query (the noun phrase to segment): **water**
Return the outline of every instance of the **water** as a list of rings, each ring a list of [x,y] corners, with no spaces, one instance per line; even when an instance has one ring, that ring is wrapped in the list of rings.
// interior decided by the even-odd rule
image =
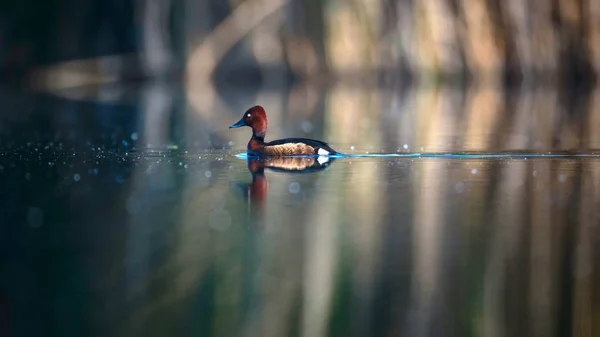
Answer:
[[[0,135],[0,213],[4,219],[0,235],[0,335],[9,336],[449,336],[594,335],[598,328],[600,162],[596,94],[564,104],[554,93],[511,94],[506,101],[493,92],[416,92],[406,94],[335,88],[319,94],[313,92],[235,93],[203,106],[194,105],[194,97],[149,88],[114,102],[98,103],[97,96],[74,100],[27,93],[7,94]],[[320,162],[312,158],[256,160],[242,154],[250,130],[226,130],[249,105],[259,102],[269,107],[270,139],[291,135],[328,140],[334,148],[351,155]]]

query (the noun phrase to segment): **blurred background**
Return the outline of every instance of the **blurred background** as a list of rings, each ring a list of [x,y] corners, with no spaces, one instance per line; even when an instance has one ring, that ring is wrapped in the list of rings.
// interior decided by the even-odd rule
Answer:
[[[600,89],[595,82],[600,65],[600,2],[591,0],[305,0],[25,0],[0,3],[0,251],[0,336],[600,336],[600,115]],[[337,159],[327,169],[307,174],[252,170],[237,154],[243,153],[251,131],[226,129],[254,104],[264,105],[269,117],[268,139],[299,136],[325,140],[341,152],[359,154],[451,153],[447,158],[366,157]],[[495,158],[460,156],[465,151],[501,155]],[[557,153],[583,154],[587,157],[543,158]]]
[[[409,74],[423,81],[442,79],[461,82],[466,76],[493,83],[509,79],[514,81],[539,84],[557,81],[589,81],[600,67],[600,5],[593,1],[583,0],[482,1],[478,0],[384,1],[374,0],[330,1],[313,0],[195,1],[178,0],[98,1],[50,0],[39,4],[28,1],[3,3],[0,64],[6,79],[22,82],[34,70],[69,70],[72,75],[59,81],[55,78],[43,85],[55,88],[122,79],[188,75],[189,82],[204,81],[200,74],[207,73],[220,82],[254,82],[258,79],[278,86],[291,79],[316,80],[324,77],[347,76],[368,73],[373,81],[391,81],[400,77],[404,82]]]

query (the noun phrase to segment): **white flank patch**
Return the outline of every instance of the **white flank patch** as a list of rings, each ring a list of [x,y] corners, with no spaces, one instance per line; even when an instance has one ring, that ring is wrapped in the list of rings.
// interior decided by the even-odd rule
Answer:
[[[322,165],[327,162],[329,161],[329,157],[325,156],[320,156],[317,158],[317,162],[321,165]]]
[[[329,152],[321,148],[320,148],[317,153],[320,156],[325,156],[329,155]]]

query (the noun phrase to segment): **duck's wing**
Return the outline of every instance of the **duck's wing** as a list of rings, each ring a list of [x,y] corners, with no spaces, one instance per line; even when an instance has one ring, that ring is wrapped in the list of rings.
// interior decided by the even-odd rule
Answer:
[[[287,144],[297,143],[301,143],[307,145],[315,149],[315,154],[319,154],[319,148],[328,152],[326,154],[335,154],[339,153],[332,148],[325,142],[317,140],[305,138],[286,138],[284,139],[280,139],[268,142],[263,145],[268,146],[275,146]]]

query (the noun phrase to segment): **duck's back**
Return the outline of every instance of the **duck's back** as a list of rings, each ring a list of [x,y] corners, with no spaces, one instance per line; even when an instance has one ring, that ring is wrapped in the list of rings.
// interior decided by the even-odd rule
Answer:
[[[337,151],[331,148],[327,143],[322,141],[304,138],[287,138],[283,139],[275,140],[264,144],[264,149],[267,155],[292,155],[297,154],[330,155],[337,154]]]

